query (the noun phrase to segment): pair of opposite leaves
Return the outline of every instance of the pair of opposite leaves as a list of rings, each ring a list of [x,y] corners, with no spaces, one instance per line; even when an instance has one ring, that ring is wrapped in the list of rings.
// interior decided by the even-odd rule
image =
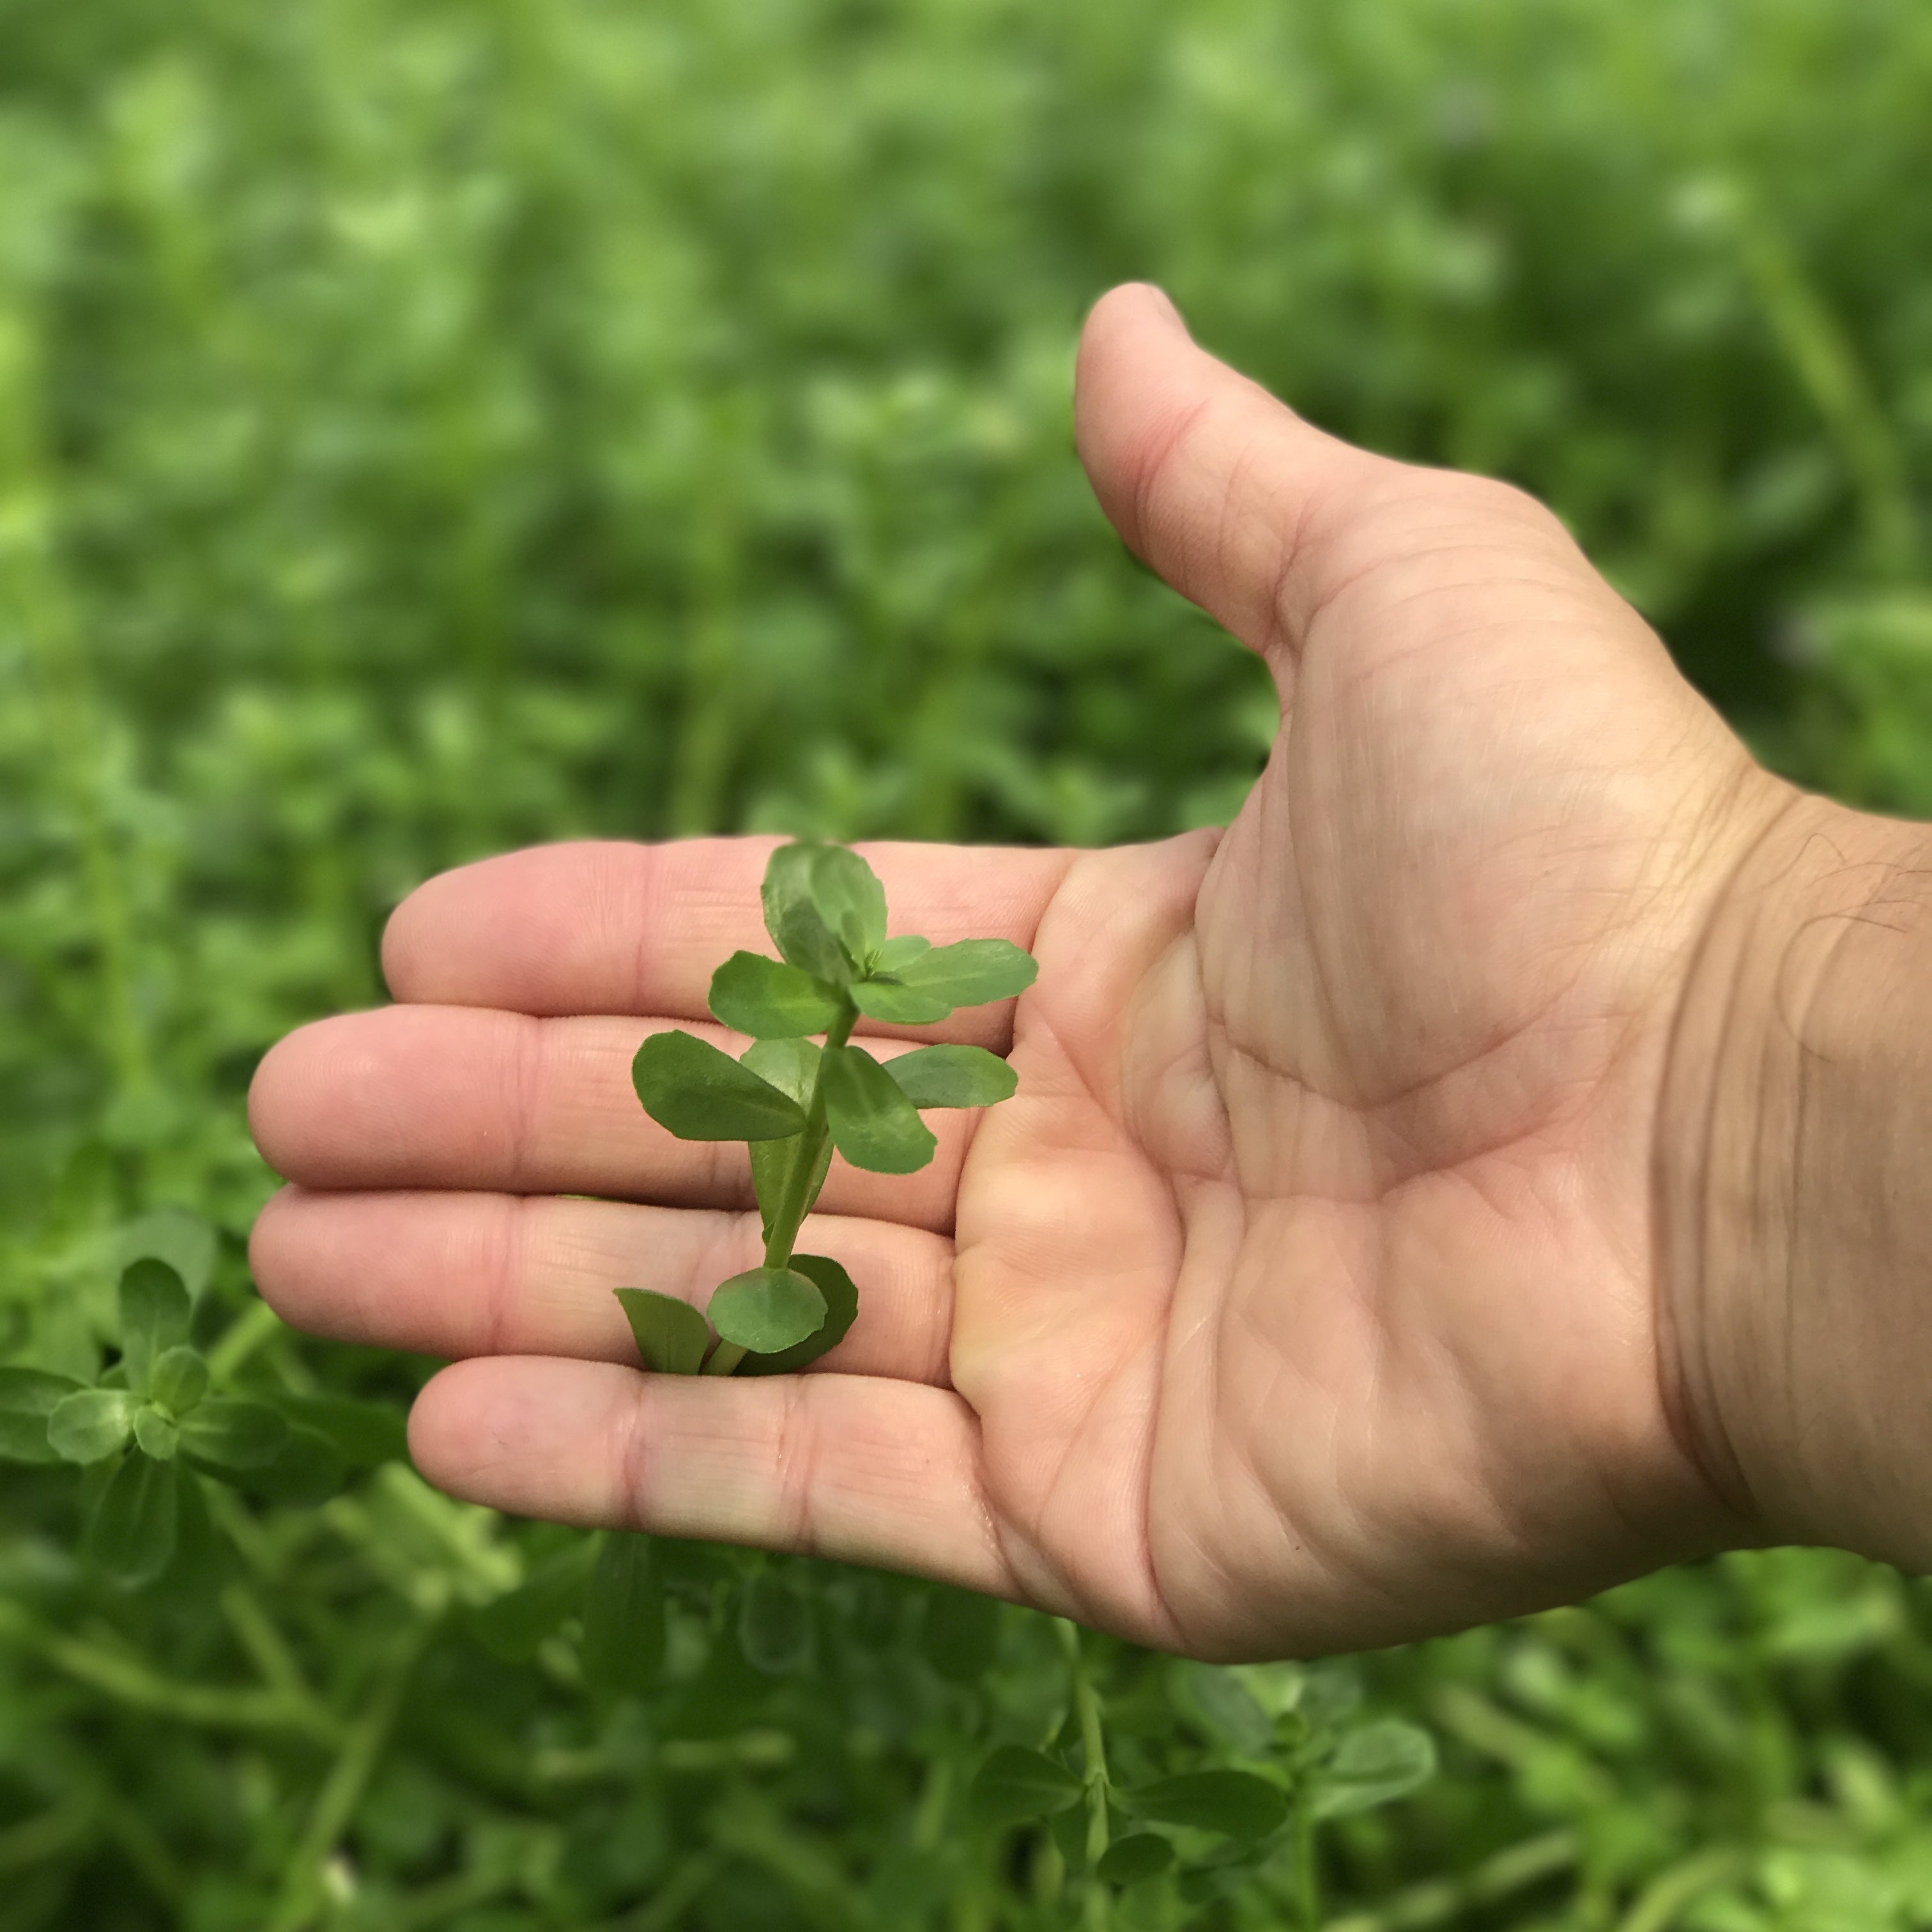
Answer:
[[[842,847],[802,841],[776,850],[761,891],[765,922],[781,958],[737,951],[714,974],[707,1004],[719,1022],[754,1038],[741,1060],[680,1030],[652,1035],[634,1060],[633,1082],[646,1112],[680,1138],[746,1141],[765,1237],[785,1213],[788,1240],[818,1195],[835,1148],[853,1166],[884,1173],[910,1174],[930,1161],[937,1142],[919,1115],[922,1107],[983,1107],[1010,1096],[1016,1082],[1005,1061],[980,1047],[947,1044],[915,1049],[884,1064],[846,1039],[857,1016],[903,1025],[938,1023],[959,1007],[1012,997],[1031,984],[1037,969],[1030,956],[1004,939],[969,940],[940,947],[916,935],[888,938],[884,887],[860,856]],[[638,1288],[617,1290],[647,1366],[663,1372],[698,1373],[710,1349],[711,1328],[743,1357],[746,1372],[790,1372],[836,1345],[856,1314],[856,1289],[842,1266],[826,1257],[790,1255],[721,1283],[704,1316],[680,1299]]]

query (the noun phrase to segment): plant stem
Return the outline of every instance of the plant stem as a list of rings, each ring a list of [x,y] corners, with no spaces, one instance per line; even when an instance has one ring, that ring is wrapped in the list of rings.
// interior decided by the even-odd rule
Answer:
[[[1109,1894],[1096,1870],[1109,1843],[1105,1743],[1100,1700],[1087,1665],[1078,1627],[1066,1619],[1057,1619],[1062,1642],[1068,1656],[1074,1704],[1082,1733],[1088,1820],[1085,1870],[1082,1898],[1082,1919],[1085,1932],[1106,1932],[1111,1920]]]
[[[812,1205],[814,1192],[812,1184],[829,1132],[823,1088],[823,1064],[820,1060],[807,1103],[806,1125],[800,1132],[767,1238],[764,1264],[769,1269],[788,1266],[801,1223]],[[728,1376],[741,1364],[747,1352],[743,1347],[721,1340],[703,1365],[703,1374]],[[838,1013],[825,1037],[827,1048],[845,1045],[858,1017],[850,999],[842,999]]]

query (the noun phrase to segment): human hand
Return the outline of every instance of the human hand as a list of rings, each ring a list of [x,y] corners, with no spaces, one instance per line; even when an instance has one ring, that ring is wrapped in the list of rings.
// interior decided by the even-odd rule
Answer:
[[[672,1139],[637,1108],[628,1063],[652,1026],[702,1021],[710,970],[733,947],[756,945],[765,839],[558,846],[481,862],[429,882],[397,912],[384,946],[396,1006],[305,1028],[266,1058],[250,1103],[262,1152],[292,1183],[263,1212],[253,1246],[262,1292],[292,1322],[328,1334],[459,1358],[418,1399],[410,1440],[424,1473],[452,1492],[524,1514],[768,1545],[914,1570],[1033,1603],[1160,1647],[1228,1658],[1363,1648],[1538,1606],[1745,1534],[1674,1433],[1663,1392],[1651,1168],[1665,1053],[1694,943],[1741,856],[1788,804],[1546,511],[1503,485],[1389,463],[1324,436],[1192,346],[1162,296],[1129,287],[1096,309],[1081,352],[1079,443],[1102,505],[1144,557],[1268,659],[1284,703],[1274,755],[1231,828],[1090,854],[867,846],[900,930],[1014,939],[1040,961],[1037,985],[998,1014],[900,1034],[1010,1046],[1019,1094],[985,1117],[941,1122],[938,1159],[911,1180],[834,1168],[808,1237],[862,1283],[858,1324],[813,1372],[754,1382],[643,1375],[611,1287],[645,1285],[697,1299],[760,1250],[743,1159]]]

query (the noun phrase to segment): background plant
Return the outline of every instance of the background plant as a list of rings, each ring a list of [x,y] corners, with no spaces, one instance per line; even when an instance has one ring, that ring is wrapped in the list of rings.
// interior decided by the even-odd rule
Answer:
[[[1067,446],[1069,355],[1081,310],[1112,279],[1158,276],[1214,346],[1334,428],[1384,448],[1506,472],[1547,494],[1762,748],[1802,774],[1903,809],[1932,805],[1923,503],[1932,454],[1932,199],[1925,196],[1932,20],[1913,0],[1361,0],[1351,6],[1154,0],[740,0],[674,10],[592,0],[0,3],[0,1328],[9,1364],[90,1383],[122,1343],[118,1282],[163,1208],[212,1231],[190,1340],[228,1397],[401,1405],[421,1366],[292,1338],[249,1298],[241,1239],[268,1181],[247,1146],[239,1101],[256,1057],[290,1024],[378,997],[374,940],[387,906],[437,866],[527,838],[714,830],[1106,841],[1216,818],[1258,766],[1273,710],[1258,668],[1124,558],[1090,504]],[[84,1556],[88,1477],[70,1465],[10,1468],[0,1506],[0,1926],[1049,1927],[1084,1912],[1090,1773],[1064,1634],[1050,1623],[872,1575],[511,1524],[445,1502],[380,1459],[321,1502],[286,1503],[194,1474],[213,1532],[134,1594]],[[1318,1822],[1316,1911],[1347,1927],[1899,1928],[1928,1922],[1928,1608],[1919,1585],[1815,1552],[1767,1552],[1664,1576],[1577,1610],[1309,1674],[1326,1730],[1298,1740],[1249,1682],[1088,1645],[1110,1789],[1219,1768],[1269,1778],[1305,1817],[1351,1726],[1426,1727],[1444,1769],[1400,1799]],[[1308,1909],[1294,1827],[1197,1903],[1168,1874],[1118,1888],[1120,1920],[1272,1928]],[[1046,1821],[986,1822],[972,1781],[1001,1746],[1045,1752],[1082,1792]],[[1188,1700],[1234,1682],[1272,1727],[1228,1732]]]

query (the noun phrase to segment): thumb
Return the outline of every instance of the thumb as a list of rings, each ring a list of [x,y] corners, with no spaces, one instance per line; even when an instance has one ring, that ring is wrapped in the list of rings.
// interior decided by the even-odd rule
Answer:
[[[1595,578],[1553,516],[1514,488],[1488,480],[1412,466],[1370,454],[1312,427],[1261,387],[1196,346],[1168,297],[1148,284],[1128,284],[1111,291],[1094,308],[1082,335],[1076,374],[1076,440],[1101,506],[1130,547],[1170,584],[1252,647],[1268,655],[1297,652],[1312,615],[1364,574],[1454,532],[1457,542],[1512,550],[1526,546]]]

